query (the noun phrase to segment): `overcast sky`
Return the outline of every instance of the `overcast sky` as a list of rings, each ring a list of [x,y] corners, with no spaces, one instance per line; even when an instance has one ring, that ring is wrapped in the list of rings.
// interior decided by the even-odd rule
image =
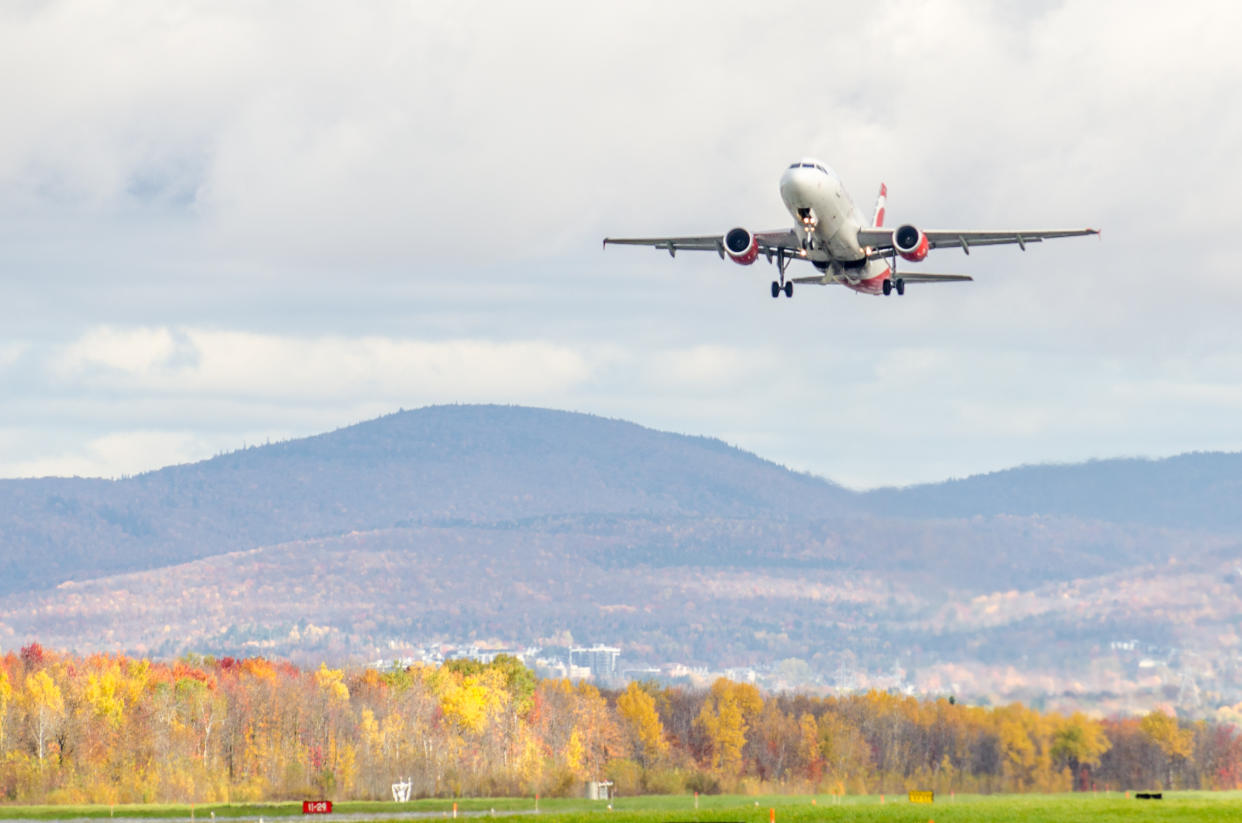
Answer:
[[[1242,188],[1242,63],[1236,53],[1242,6],[1229,3],[738,3],[200,2],[6,2],[0,15],[0,477],[130,474],[262,442],[318,433],[399,409],[459,401],[533,404],[623,418],[660,429],[719,437],[765,457],[857,487],[936,480],[1028,463],[1242,448],[1242,283],[1238,196]],[[865,212],[886,181],[889,220],[934,228],[1103,227],[1103,237],[932,255],[922,269],[974,274],[976,283],[913,287],[900,299],[804,285],[791,301],[767,296],[773,266],[740,267],[711,255],[600,247],[601,237],[786,228],[777,182],[786,164],[807,155],[833,165]]]

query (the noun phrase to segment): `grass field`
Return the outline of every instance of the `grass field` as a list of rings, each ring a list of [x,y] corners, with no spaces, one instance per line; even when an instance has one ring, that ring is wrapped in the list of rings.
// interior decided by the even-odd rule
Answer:
[[[777,823],[818,823],[835,821],[865,823],[1003,823],[1007,821],[1050,823],[1145,821],[1242,821],[1242,792],[1170,792],[1161,800],[1139,800],[1114,794],[1009,795],[940,797],[932,804],[912,804],[903,796],[853,796],[836,799],[831,796],[702,796],[695,810],[693,796],[658,796],[617,798],[609,811],[607,803],[561,798],[539,801],[540,823],[715,823],[769,823],[774,809]],[[0,806],[0,819],[55,820],[87,818],[141,818],[209,821],[211,817],[247,819],[301,816],[301,803],[253,804],[78,806]],[[395,812],[418,812],[451,819],[453,802],[437,799],[398,804],[390,802],[343,802],[335,804],[333,816],[312,816],[328,823],[340,815],[366,815],[378,821]],[[531,798],[464,798],[456,801],[460,813],[492,815],[499,821],[529,823],[535,805]]]

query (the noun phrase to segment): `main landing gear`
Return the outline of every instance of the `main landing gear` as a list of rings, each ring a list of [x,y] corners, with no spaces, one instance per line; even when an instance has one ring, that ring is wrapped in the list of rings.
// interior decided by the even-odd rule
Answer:
[[[883,281],[882,290],[884,295],[888,297],[895,288],[899,296],[904,296],[905,284],[903,279],[897,276],[897,258],[896,249],[894,248],[891,258],[889,269],[890,276]]]
[[[789,263],[789,258],[786,256],[784,247],[777,250],[777,264],[780,280],[771,282],[771,297],[778,298],[783,291],[787,298],[791,298],[793,293],[793,282],[786,282],[785,273]]]

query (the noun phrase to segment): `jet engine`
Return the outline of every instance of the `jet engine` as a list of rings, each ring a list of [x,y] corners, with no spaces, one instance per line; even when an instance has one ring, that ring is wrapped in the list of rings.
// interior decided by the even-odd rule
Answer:
[[[893,232],[893,243],[896,250],[906,261],[919,262],[925,259],[929,251],[929,242],[926,236],[913,225],[906,224],[899,227]]]
[[[724,249],[733,261],[741,265],[750,265],[756,261],[759,251],[757,239],[748,230],[739,227],[731,229],[724,237]]]

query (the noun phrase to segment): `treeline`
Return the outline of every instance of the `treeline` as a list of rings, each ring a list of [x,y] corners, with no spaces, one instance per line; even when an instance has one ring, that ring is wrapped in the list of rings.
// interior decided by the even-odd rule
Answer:
[[[415,796],[577,794],[586,780],[611,779],[620,794],[733,791],[876,793],[928,787],[940,792],[1005,792],[1164,788],[1237,788],[1242,780],[1242,740],[1234,726],[1181,720],[1157,711],[1142,717],[1101,720],[1036,711],[1019,704],[989,709],[873,692],[845,697],[765,696],[752,686],[721,679],[705,690],[638,682],[616,692],[561,680],[538,680],[518,660],[502,656],[487,665],[470,660],[384,671],[307,670],[262,659],[190,658],[168,663],[108,655],[60,657],[33,644],[0,660],[0,799],[28,803],[204,802],[318,798],[387,798],[395,780],[410,778]]]

